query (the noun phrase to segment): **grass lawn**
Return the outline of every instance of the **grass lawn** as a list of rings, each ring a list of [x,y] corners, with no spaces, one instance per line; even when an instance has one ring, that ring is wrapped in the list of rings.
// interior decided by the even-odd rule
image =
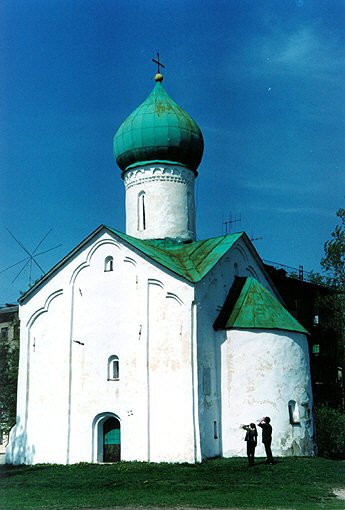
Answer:
[[[338,500],[332,493],[332,489],[345,488],[345,461],[336,461],[320,458],[289,458],[279,459],[276,465],[266,466],[263,459],[257,459],[257,464],[250,469],[245,458],[209,460],[197,465],[179,464],[161,464],[130,462],[98,465],[94,464],[79,464],[67,466],[53,465],[20,466],[0,466],[0,510],[34,510],[42,509],[57,510],[95,509],[120,506],[157,506],[168,507],[185,506],[210,508],[233,507],[239,508],[312,510],[321,509],[345,509],[345,501]]]

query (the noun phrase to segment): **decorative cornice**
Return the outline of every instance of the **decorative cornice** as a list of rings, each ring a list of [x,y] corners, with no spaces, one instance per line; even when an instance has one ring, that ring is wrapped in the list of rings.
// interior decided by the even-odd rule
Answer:
[[[146,167],[135,168],[126,172],[124,176],[124,182],[126,190],[137,185],[142,185],[143,183],[168,181],[183,184],[190,186],[194,184],[195,178],[195,174],[190,170],[186,168],[175,166],[170,167],[162,166],[144,166]]]

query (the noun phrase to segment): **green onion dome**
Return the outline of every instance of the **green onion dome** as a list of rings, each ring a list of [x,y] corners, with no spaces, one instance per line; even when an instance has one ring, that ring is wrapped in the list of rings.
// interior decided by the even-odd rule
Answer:
[[[157,75],[154,89],[144,102],[123,122],[114,137],[114,154],[118,165],[122,171],[141,165],[153,163],[167,163],[180,164],[196,172],[202,157],[204,144],[201,130],[192,118],[168,96],[161,83],[161,75]]]

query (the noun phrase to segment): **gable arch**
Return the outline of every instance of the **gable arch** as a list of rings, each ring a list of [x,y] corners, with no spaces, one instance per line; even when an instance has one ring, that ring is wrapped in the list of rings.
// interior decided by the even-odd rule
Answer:
[[[137,262],[132,258],[128,256],[126,256],[123,261],[124,263],[128,263],[134,266],[135,267],[137,266]]]
[[[101,239],[92,246],[88,252],[84,261],[76,267],[72,273],[70,280],[70,284],[74,284],[79,273],[84,269],[90,266],[92,257],[98,249],[102,246],[107,245],[111,245],[115,247],[121,251],[121,245],[113,239]]]
[[[166,299],[171,299],[175,300],[178,304],[182,306],[183,305],[183,301],[175,294],[170,292],[167,292],[166,297]]]
[[[253,277],[259,281],[259,279],[257,273],[253,267],[251,266],[247,266],[246,270],[248,275]]]
[[[158,286],[163,289],[164,289],[164,284],[160,280],[154,279],[148,279],[148,284],[150,285],[154,285]]]
[[[48,296],[43,306],[34,312],[31,316],[27,322],[26,327],[31,328],[34,323],[39,316],[44,313],[48,312],[50,306],[53,300],[62,295],[63,293],[63,289],[58,289],[60,290],[55,291]]]
[[[237,244],[233,249],[233,256],[234,262],[247,263],[248,261],[248,257],[246,251],[241,245]]]

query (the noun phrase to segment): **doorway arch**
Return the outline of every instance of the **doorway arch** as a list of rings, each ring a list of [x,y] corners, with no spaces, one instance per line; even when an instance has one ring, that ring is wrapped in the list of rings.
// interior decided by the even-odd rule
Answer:
[[[121,426],[119,417],[113,413],[105,412],[106,413],[101,413],[94,418],[92,427],[93,435],[93,462],[116,462],[121,460]]]

